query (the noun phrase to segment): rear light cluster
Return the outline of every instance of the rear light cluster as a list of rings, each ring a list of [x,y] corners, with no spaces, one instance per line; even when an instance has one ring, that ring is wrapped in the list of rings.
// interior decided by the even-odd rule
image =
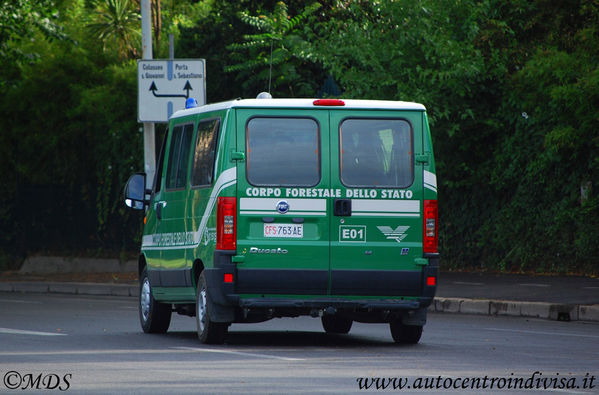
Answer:
[[[236,250],[236,198],[232,197],[218,197],[217,204],[217,231],[216,250]]]
[[[437,200],[424,200],[424,221],[423,253],[438,253],[438,211]]]

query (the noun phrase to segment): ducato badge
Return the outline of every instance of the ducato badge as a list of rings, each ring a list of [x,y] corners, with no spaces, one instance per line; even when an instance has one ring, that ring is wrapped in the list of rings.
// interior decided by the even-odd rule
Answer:
[[[284,214],[288,212],[290,207],[286,200],[282,200],[278,202],[276,206],[276,209],[279,213]]]

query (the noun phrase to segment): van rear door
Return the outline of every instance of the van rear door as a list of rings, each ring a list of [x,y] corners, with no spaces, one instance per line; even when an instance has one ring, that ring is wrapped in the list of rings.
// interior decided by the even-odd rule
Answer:
[[[329,287],[329,229],[330,203],[329,127],[328,110],[239,108],[236,112],[237,149],[245,152],[245,159],[237,164],[238,188],[237,252],[244,256],[243,262],[238,263],[237,292],[243,294],[326,295]]]
[[[330,231],[331,237],[331,295],[416,296],[421,292],[421,269],[415,258],[422,258],[422,167],[415,162],[415,153],[422,153],[422,111],[364,111],[332,110],[330,119],[331,139],[331,189],[341,189],[341,198],[332,199]]]

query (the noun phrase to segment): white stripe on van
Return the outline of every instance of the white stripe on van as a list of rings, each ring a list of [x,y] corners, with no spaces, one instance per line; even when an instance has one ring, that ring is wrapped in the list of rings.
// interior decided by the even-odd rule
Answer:
[[[186,232],[185,235],[190,234],[190,238],[184,237],[183,240],[193,240],[193,244],[189,244],[165,246],[154,242],[155,236],[161,236],[155,238],[158,240],[162,239],[165,235],[145,235],[142,239],[142,249],[151,250],[160,249],[164,250],[173,249],[186,249],[198,247],[206,230],[206,226],[212,212],[217,201],[217,198],[221,191],[226,188],[236,184],[236,167],[232,167],[232,168],[225,170],[219,177],[215,183],[210,196],[197,231],[195,232]]]
[[[240,198],[240,214],[245,215],[291,215],[314,216],[325,216],[327,208],[327,199],[290,199],[268,198]],[[289,205],[289,211],[285,214],[279,213],[276,209],[277,205],[281,200],[285,200]]]
[[[222,172],[217,180],[213,188],[197,232],[196,233],[194,238],[195,246],[198,246],[206,227],[207,221],[208,221],[216,203],[218,196],[223,189],[236,184],[237,171],[236,167],[233,167]]]
[[[437,183],[436,176],[435,174],[425,170],[423,179],[424,177],[423,184],[424,182],[424,187],[431,190],[436,193],[437,193]]]
[[[153,244],[153,235],[151,234],[149,235],[144,235],[142,238],[142,248],[149,246]]]
[[[392,200],[370,199],[352,199],[352,216],[371,216],[415,217],[420,216],[420,200]]]

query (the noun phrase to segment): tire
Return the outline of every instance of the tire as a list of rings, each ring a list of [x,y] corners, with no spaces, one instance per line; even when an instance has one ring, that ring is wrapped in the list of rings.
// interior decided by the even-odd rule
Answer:
[[[350,330],[352,326],[353,321],[350,319],[345,317],[334,315],[322,315],[321,319],[323,327],[326,333],[341,334],[347,334]]]
[[[405,325],[399,320],[395,320],[390,323],[390,328],[391,334],[395,342],[399,344],[417,344],[422,336],[423,326],[419,325]]]
[[[139,299],[139,316],[141,327],[145,333],[166,333],[169,327],[171,319],[172,309],[171,305],[158,302],[154,299],[146,268],[144,268],[140,276]]]
[[[210,318],[210,313],[208,308],[209,304],[206,282],[204,272],[202,272],[198,280],[196,295],[196,318],[198,337],[201,342],[207,344],[222,344],[226,336],[229,324],[227,323],[222,323],[212,322]]]

